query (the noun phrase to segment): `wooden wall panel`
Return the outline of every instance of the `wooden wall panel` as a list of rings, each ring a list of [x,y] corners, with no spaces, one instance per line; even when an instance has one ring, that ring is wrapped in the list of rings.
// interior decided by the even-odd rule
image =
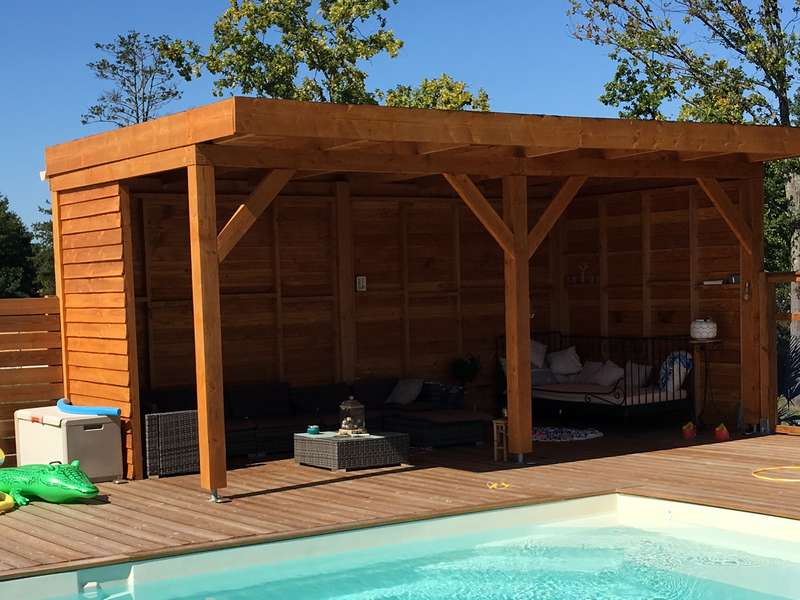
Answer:
[[[559,330],[576,334],[632,336],[685,334],[693,314],[715,316],[726,339],[714,377],[715,394],[723,408],[738,402],[737,388],[724,380],[738,364],[738,292],[732,287],[699,289],[698,280],[739,271],[737,242],[708,200],[688,187],[577,198],[530,263],[532,329]],[[366,276],[367,290],[354,292],[355,376],[399,375],[446,378],[450,360],[462,352],[479,354],[484,366],[477,383],[491,397],[497,340],[503,333],[503,260],[498,246],[466,207],[454,198],[416,191],[411,187],[359,183],[349,189],[352,212],[353,276]],[[225,380],[281,379],[297,386],[334,381],[341,378],[338,291],[356,282],[338,282],[337,253],[344,246],[336,238],[335,185],[293,181],[221,266]],[[140,194],[145,291],[139,298],[140,312],[147,316],[146,331],[150,386],[192,385],[193,375],[185,195],[169,193]],[[243,187],[240,194],[220,195],[218,219],[221,226],[247,192]],[[546,205],[542,198],[529,201],[531,225]],[[81,289],[73,290],[72,308],[82,306]],[[500,201],[487,191],[491,203],[499,211]],[[115,307],[113,291],[103,303]],[[690,202],[697,204],[697,211],[690,214]]]
[[[133,433],[139,418],[139,358],[137,350],[137,333],[135,291],[143,277],[142,257],[135,256],[132,222],[136,221],[137,204],[131,202],[125,187],[113,185],[55,194],[54,229],[57,261],[59,265],[66,367],[65,393],[72,403],[79,405],[108,405],[120,408],[122,413],[123,445],[128,477],[140,476],[142,472],[141,438]]]
[[[52,404],[63,396],[61,334],[58,297],[0,299],[0,447],[6,454],[6,466],[15,466],[16,462],[13,414],[17,410]]]

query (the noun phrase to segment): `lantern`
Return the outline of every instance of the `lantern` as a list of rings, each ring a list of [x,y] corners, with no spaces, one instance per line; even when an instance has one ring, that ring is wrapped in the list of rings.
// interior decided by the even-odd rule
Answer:
[[[366,433],[365,420],[365,410],[364,405],[357,401],[352,396],[340,405],[340,418],[341,424],[340,426],[339,435],[347,435],[362,434]]]

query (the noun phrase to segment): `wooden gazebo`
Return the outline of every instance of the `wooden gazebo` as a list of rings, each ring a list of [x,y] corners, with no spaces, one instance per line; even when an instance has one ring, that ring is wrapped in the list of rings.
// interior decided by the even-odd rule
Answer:
[[[741,404],[746,424],[772,418],[762,322],[762,162],[800,155],[800,130],[780,128],[441,111],[306,103],[236,97],[146,123],[50,147],[46,153],[46,174],[51,185],[58,294],[61,300],[66,393],[74,403],[120,405],[126,420],[129,476],[142,476],[139,396],[146,390],[182,382],[187,369],[194,369],[197,389],[202,486],[213,493],[226,486],[223,379],[266,377],[348,381],[368,373],[395,371],[425,375],[459,352],[490,352],[496,338],[505,335],[511,453],[531,453],[532,410],[529,338],[532,327],[633,335],[687,331],[689,319],[715,313],[727,343],[716,372],[719,396]],[[570,285],[568,274],[579,260],[598,274],[592,286]],[[739,272],[741,284],[707,291],[699,282],[729,272]],[[355,291],[355,276],[369,274],[368,292]],[[181,321],[191,303],[193,322]],[[193,334],[194,358],[185,349]]]

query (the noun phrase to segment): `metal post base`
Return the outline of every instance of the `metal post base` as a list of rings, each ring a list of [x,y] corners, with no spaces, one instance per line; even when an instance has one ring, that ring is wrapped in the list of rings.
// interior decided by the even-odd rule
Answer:
[[[218,493],[218,489],[212,489],[210,493],[210,496],[209,501],[215,503],[221,503],[221,499]]]
[[[525,455],[521,453],[518,453],[514,455],[515,462],[519,464],[524,464],[525,462]]]

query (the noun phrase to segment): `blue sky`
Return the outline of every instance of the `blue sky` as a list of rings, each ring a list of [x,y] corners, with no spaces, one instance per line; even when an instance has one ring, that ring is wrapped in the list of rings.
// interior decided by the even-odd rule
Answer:
[[[79,117],[105,87],[92,77],[85,64],[97,57],[93,43],[110,41],[116,34],[130,29],[208,42],[214,20],[227,6],[226,0],[138,0],[130,2],[92,0],[31,2],[22,0],[2,0],[0,10],[0,192],[10,197],[12,207],[28,224],[38,219],[37,209],[49,196],[46,184],[39,180],[38,172],[44,168],[44,147],[100,131],[103,126],[82,126]],[[570,38],[566,0],[401,0],[388,14],[390,25],[406,44],[397,59],[378,59],[368,66],[371,87],[387,88],[399,83],[411,83],[446,72],[471,84],[473,88],[484,87],[490,94],[492,109],[497,111],[613,117],[615,111],[598,102],[603,83],[613,76],[613,66],[603,50]],[[173,112],[211,101],[211,80],[208,76],[186,85],[184,98],[167,109]]]

